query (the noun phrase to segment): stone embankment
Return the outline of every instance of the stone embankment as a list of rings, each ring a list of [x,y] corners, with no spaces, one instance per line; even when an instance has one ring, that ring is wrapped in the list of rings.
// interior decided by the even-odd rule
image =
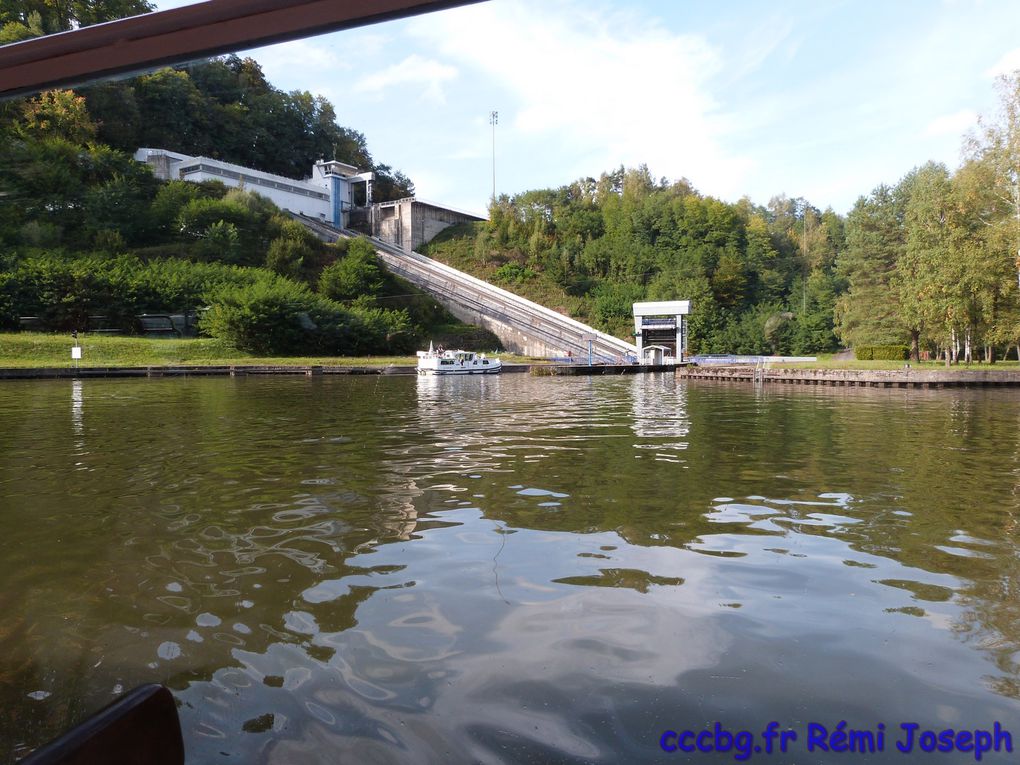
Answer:
[[[899,370],[821,369],[798,369],[766,368],[743,365],[739,366],[682,367],[677,369],[677,375],[686,379],[760,383],[783,383],[797,385],[818,385],[897,388],[1001,387],[1020,387],[1020,372],[1002,370],[974,369],[960,369],[947,371],[927,369],[906,368]]]

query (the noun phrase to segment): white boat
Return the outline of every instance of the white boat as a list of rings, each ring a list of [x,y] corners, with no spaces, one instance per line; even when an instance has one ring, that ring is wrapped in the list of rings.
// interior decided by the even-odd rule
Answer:
[[[501,361],[497,358],[487,358],[485,354],[479,354],[470,351],[434,349],[431,343],[428,351],[417,351],[417,370],[419,375],[457,375],[480,374],[498,374],[501,369]]]

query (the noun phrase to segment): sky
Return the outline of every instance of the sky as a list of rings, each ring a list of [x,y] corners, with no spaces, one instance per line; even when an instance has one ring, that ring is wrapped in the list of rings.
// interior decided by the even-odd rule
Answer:
[[[489,0],[477,4],[239,53],[257,59],[273,86],[326,96],[335,106],[339,124],[363,132],[373,158],[409,175],[419,198],[483,214],[493,193],[508,194],[561,186],[617,168],[646,165],[654,178],[687,179],[699,192],[731,202],[746,196],[762,206],[774,196],[804,197],[817,207],[844,213],[880,183],[894,184],[909,170],[932,159],[955,169],[961,162],[964,136],[980,116],[993,117],[997,108],[995,76],[1020,68],[1020,1],[1007,0]],[[186,0],[156,0],[160,10],[185,4]],[[490,125],[490,112],[498,111],[498,125]]]

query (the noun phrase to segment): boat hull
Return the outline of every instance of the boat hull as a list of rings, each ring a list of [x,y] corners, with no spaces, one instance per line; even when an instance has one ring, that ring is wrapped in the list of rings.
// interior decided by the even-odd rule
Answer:
[[[430,344],[430,350],[418,352],[418,365],[417,370],[419,375],[438,376],[483,374],[498,374],[501,369],[501,363],[498,358],[490,359],[484,354],[479,354],[469,351],[458,350],[454,351],[435,351]]]
[[[418,374],[426,376],[449,376],[480,375],[491,375],[500,373],[500,367],[495,368],[479,369],[450,370],[440,369],[418,369]]]

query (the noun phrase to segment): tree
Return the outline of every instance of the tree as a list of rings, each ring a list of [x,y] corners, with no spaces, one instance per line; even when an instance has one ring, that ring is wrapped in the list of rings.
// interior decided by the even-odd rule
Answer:
[[[175,232],[179,230],[178,217],[185,206],[200,196],[200,187],[195,184],[181,180],[172,180],[159,188],[151,205],[150,212],[153,226],[158,230],[165,233]]]
[[[113,81],[95,85],[79,90],[79,95],[84,96],[90,117],[97,127],[97,139],[115,148],[133,153],[142,143],[140,136],[143,126],[142,114],[138,102],[133,81]]]
[[[775,247],[765,219],[761,214],[753,213],[747,221],[745,229],[746,243],[746,256],[748,269],[754,280],[752,291],[754,302],[771,302],[781,298],[786,282],[780,261],[780,256]]]
[[[42,18],[38,12],[30,12],[21,19],[12,20],[0,10],[0,45],[4,45],[43,35]]]
[[[280,237],[270,243],[266,258],[266,267],[278,274],[296,280],[300,279],[306,261],[311,260],[312,250],[304,241]]]
[[[1011,233],[1015,266],[1020,280],[1020,69],[1008,76],[1002,75],[996,80],[1000,99],[999,112],[993,119],[979,118],[978,134],[970,136],[967,147],[970,158],[987,164],[991,171],[992,188],[1001,205],[1002,216],[990,217],[986,222],[990,225],[1007,226]]]
[[[905,314],[919,326],[924,326],[947,351],[947,364],[958,357],[964,333],[969,333],[972,323],[960,283],[953,280],[953,260],[954,215],[950,176],[945,165],[930,162],[913,172],[909,180],[910,190],[904,216],[907,246],[898,266],[901,300]]]
[[[903,199],[895,190],[883,184],[874,189],[868,197],[860,197],[846,220],[846,247],[836,263],[837,275],[847,283],[847,291],[838,298],[835,310],[836,332],[846,345],[891,344],[902,342],[906,335],[897,286],[897,264],[905,249],[905,232],[903,226]]]
[[[127,244],[136,244],[147,232],[151,224],[148,215],[149,199],[142,193],[136,178],[118,175],[103,183],[89,187],[83,197],[86,231],[97,235],[102,232],[116,232]]]
[[[77,28],[150,12],[156,6],[145,0],[0,0],[0,19],[6,24],[21,25],[36,34],[50,34],[67,31]]]
[[[835,295],[832,277],[819,267],[811,272],[803,289],[801,304],[795,315],[795,325],[791,342],[792,346],[791,350],[796,354],[830,352],[836,349],[836,338],[833,331],[833,322]]]
[[[143,119],[138,134],[140,145],[163,148],[194,154],[207,156],[212,142],[207,121],[210,113],[207,109],[202,95],[186,72],[169,69],[165,69],[137,78],[134,82],[135,97]]]
[[[68,90],[61,91],[47,91],[23,102],[21,109],[21,118],[15,125],[15,130],[24,137],[35,138],[62,138],[77,144],[84,144],[95,139],[97,129],[86,108],[85,99]]]
[[[998,113],[992,118],[979,117],[978,131],[970,136],[967,143],[968,161],[960,171],[961,191],[969,207],[972,221],[979,223],[972,236],[981,242],[977,257],[982,260],[981,268],[991,275],[999,275],[992,289],[990,332],[992,341],[1015,343],[1020,358],[1020,329],[1015,318],[1020,314],[1020,70],[998,78],[997,85],[1000,101]],[[1014,273],[1014,278],[1003,278],[1007,265]]]
[[[351,301],[363,295],[377,292],[381,286],[384,271],[370,243],[362,239],[356,239],[349,242],[346,255],[340,260],[324,269],[320,277],[319,292],[327,297],[337,301]]]

